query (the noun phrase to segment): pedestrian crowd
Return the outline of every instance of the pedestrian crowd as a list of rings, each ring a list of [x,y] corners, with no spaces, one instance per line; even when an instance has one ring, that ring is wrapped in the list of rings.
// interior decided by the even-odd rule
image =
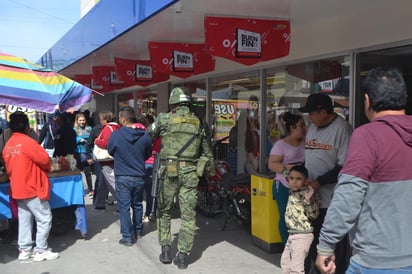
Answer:
[[[298,113],[284,112],[281,118],[284,136],[273,143],[268,158],[268,169],[276,173],[272,191],[277,204],[279,218],[278,229],[284,248],[281,258],[282,273],[397,273],[412,272],[412,241],[408,233],[412,223],[411,209],[412,172],[406,160],[412,158],[412,117],[406,115],[407,91],[405,82],[399,70],[392,67],[379,67],[370,70],[363,81],[364,112],[370,122],[353,130],[349,122],[335,111],[332,98],[324,93],[312,93]],[[52,215],[48,201],[50,194],[50,184],[47,177],[50,167],[48,155],[42,147],[48,148],[51,139],[54,144],[54,156],[74,154],[79,168],[85,175],[88,195],[92,198],[94,210],[105,210],[110,192],[118,208],[121,237],[118,244],[131,247],[143,236],[143,222],[156,221],[160,248],[159,261],[164,264],[174,263],[179,269],[186,269],[194,238],[198,182],[201,174],[214,174],[214,162],[208,125],[193,112],[190,91],[182,87],[172,89],[169,99],[170,111],[156,116],[136,114],[132,107],[126,106],[120,109],[117,116],[109,110],[99,112],[100,125],[93,126],[84,113],[76,114],[72,126],[69,116],[62,114],[51,116],[38,140],[30,138],[27,116],[19,112],[10,115],[10,131],[2,143],[2,156],[11,184],[10,195],[17,205],[19,260],[31,258],[36,261],[57,259],[59,254],[48,249],[47,240],[51,225]],[[179,205],[181,222],[177,242],[177,253],[172,255],[171,212],[176,201]],[[107,158],[98,159],[93,151],[97,148],[106,150]],[[31,234],[33,217],[37,226],[34,248]],[[208,163],[202,164],[200,172],[199,159],[208,159]],[[256,153],[250,148],[251,159],[256,160]],[[91,172],[97,175],[93,185]],[[309,118],[310,125],[306,125],[304,116]],[[254,112],[250,111],[249,118],[254,117]],[[143,199],[147,205],[143,211]]]
[[[412,117],[406,115],[407,97],[407,89],[402,75],[398,69],[393,67],[377,67],[368,72],[363,82],[362,89],[364,93],[364,113],[370,122],[353,130],[347,121],[340,115],[335,113],[332,98],[324,93],[314,93],[309,96],[304,106],[299,109],[300,113],[307,113],[311,125],[306,129],[301,115],[286,113],[282,117],[286,135],[272,146],[267,167],[276,174],[273,186],[273,196],[278,206],[279,221],[278,229],[285,247],[281,259],[281,266],[283,273],[403,273],[412,271],[412,244],[407,232],[412,223],[409,211],[412,205],[409,195],[412,184],[412,174],[407,162],[412,153]]]
[[[93,127],[88,115],[84,113],[77,113],[73,115],[66,113],[56,113],[51,115],[40,133],[40,140],[35,133],[32,138],[27,115],[22,112],[15,112],[10,116],[8,136],[3,135],[3,157],[10,184],[10,197],[17,202],[17,209],[19,260],[23,261],[31,258],[35,261],[58,259],[59,254],[50,250],[47,245],[47,239],[52,226],[52,211],[49,204],[50,194],[50,183],[47,173],[51,172],[50,157],[58,157],[73,154],[76,160],[78,169],[84,173],[86,193],[93,201],[93,210],[105,210],[109,195],[117,205],[120,224],[120,237],[119,244],[130,247],[143,237],[143,223],[152,220],[157,222],[160,247],[160,261],[166,264],[174,262],[180,270],[187,268],[187,257],[192,249],[195,231],[195,211],[199,168],[197,162],[199,158],[207,159],[211,163],[202,167],[211,172],[214,167],[210,141],[205,124],[191,109],[192,99],[189,90],[182,88],[176,88],[171,91],[169,103],[171,108],[170,113],[162,113],[157,117],[138,115],[132,107],[126,106],[120,109],[117,117],[109,110],[99,111],[100,124]],[[175,197],[178,198],[182,222],[179,234],[178,253],[172,257],[170,246],[172,242],[170,230],[171,212]],[[154,196],[152,192],[153,177],[159,178],[160,186]],[[37,229],[34,247],[32,240],[32,219],[35,219]],[[97,157],[96,149],[107,152],[107,157],[103,159]],[[154,170],[155,153],[161,164]],[[144,197],[146,201],[146,210],[142,210]],[[96,174],[96,181],[92,182],[92,173]],[[23,167],[25,172],[20,174],[17,170]],[[36,177],[29,175],[35,170]]]

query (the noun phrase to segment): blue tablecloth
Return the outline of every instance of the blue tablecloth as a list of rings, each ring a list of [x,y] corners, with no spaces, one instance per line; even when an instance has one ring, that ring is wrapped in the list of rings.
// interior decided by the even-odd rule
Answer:
[[[82,175],[80,174],[50,178],[51,186],[52,184],[50,199],[50,204],[51,208],[59,208],[74,205],[78,205],[75,212],[76,216],[76,229],[80,231],[83,236],[87,233],[87,224],[84,203],[84,191],[82,179]],[[9,203],[9,183],[0,183],[0,219],[11,219],[11,213]]]

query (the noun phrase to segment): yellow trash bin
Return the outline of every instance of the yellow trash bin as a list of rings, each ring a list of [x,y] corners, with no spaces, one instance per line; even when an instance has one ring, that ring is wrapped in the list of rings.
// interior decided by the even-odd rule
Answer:
[[[253,242],[259,247],[270,253],[275,253],[282,252],[283,248],[282,240],[278,228],[279,215],[277,205],[275,200],[273,200],[272,189],[275,174],[259,174],[257,175],[251,175],[251,221]]]

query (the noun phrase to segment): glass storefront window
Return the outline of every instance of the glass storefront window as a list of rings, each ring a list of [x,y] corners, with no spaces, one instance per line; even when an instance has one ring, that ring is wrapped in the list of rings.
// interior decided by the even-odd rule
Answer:
[[[347,119],[349,118],[349,63],[345,57],[335,58],[291,65],[281,69],[280,68],[267,71],[267,118],[271,141],[271,145],[280,137],[286,133],[282,127],[280,116],[287,111],[294,113],[298,113],[298,109],[304,105],[308,96],[314,93],[325,93],[331,96],[335,106],[335,111]],[[302,114],[308,124],[310,123],[306,114]]]
[[[129,106],[135,108],[134,102],[134,98],[133,93],[123,93],[118,95],[118,107],[119,111],[122,107]]]
[[[144,90],[139,90],[137,93],[137,113],[139,113],[145,115],[149,115],[155,118],[157,115],[157,92],[156,90],[146,89],[142,89]]]
[[[259,169],[259,156],[260,146],[259,142],[260,128],[260,124],[259,120],[261,92],[260,91],[260,75],[259,71],[248,72],[232,75],[227,75],[211,79],[212,99],[212,132],[215,142],[215,159],[228,161],[233,173],[237,174],[242,173],[256,173]]]
[[[193,111],[204,121],[207,121],[206,101],[206,97],[207,93],[206,89],[206,79],[201,79],[199,80],[189,81],[179,85],[188,88],[192,95],[193,102],[192,107]]]
[[[237,73],[179,83],[172,86],[185,86],[191,91],[193,99],[193,110],[205,121],[211,111],[209,125],[213,141],[215,161],[227,161],[234,174],[263,172],[267,171],[267,161],[271,149],[274,143],[285,135],[285,131],[282,125],[281,115],[287,111],[303,115],[308,125],[310,122],[306,114],[299,113],[298,109],[304,105],[308,96],[313,93],[323,92],[329,94],[333,99],[336,112],[348,119],[349,113],[349,56],[326,59],[263,70],[267,82],[262,87],[260,70]],[[210,110],[206,109],[208,92],[207,87],[210,91],[211,99]],[[264,86],[266,90],[261,93]]]
[[[275,69],[268,69],[266,72],[266,131],[265,160],[269,158],[270,151],[275,142],[281,138],[286,134],[283,124],[282,116],[285,112],[289,112],[302,115],[308,126],[310,122],[307,114],[303,114],[298,111],[299,108],[305,105],[308,95],[315,93],[326,93],[332,98],[335,108],[335,112],[349,120],[349,57],[339,57],[334,58],[321,60],[297,64]]]
[[[365,78],[368,71],[379,66],[390,66],[398,68],[402,74],[407,87],[408,94],[407,99],[406,114],[412,115],[412,62],[412,46],[410,45],[404,46],[384,49],[361,53],[356,56],[358,67],[357,65],[355,90],[354,95],[356,103],[355,118],[354,124],[357,127],[369,122],[369,121],[364,112],[364,92],[362,92],[362,82]]]

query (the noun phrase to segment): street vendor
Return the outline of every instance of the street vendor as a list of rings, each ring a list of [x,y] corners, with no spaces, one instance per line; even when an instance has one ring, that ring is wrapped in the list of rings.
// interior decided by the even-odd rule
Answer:
[[[2,154],[7,172],[10,182],[10,196],[17,201],[19,228],[18,239],[19,255],[18,260],[27,260],[33,257],[33,261],[53,260],[58,258],[59,254],[51,251],[48,247],[47,241],[52,223],[52,215],[49,202],[51,185],[47,174],[51,169],[49,156],[45,150],[34,140],[27,135],[29,131],[29,121],[27,115],[22,112],[18,111],[10,115],[10,120],[9,125],[12,135],[4,147]],[[32,218],[35,220],[37,229],[34,250],[32,237],[33,225]]]

